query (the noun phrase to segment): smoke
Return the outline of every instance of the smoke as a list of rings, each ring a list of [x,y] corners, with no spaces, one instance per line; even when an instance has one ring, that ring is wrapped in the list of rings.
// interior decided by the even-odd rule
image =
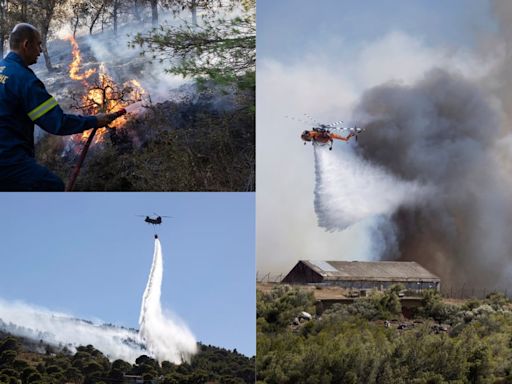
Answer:
[[[385,169],[396,177],[414,183],[435,185],[435,193],[424,197],[422,204],[396,206],[396,212],[392,217],[392,223],[397,232],[399,252],[387,257],[418,261],[442,277],[446,284],[463,284],[470,281],[473,286],[489,287],[504,284],[511,276],[504,266],[509,265],[512,246],[509,230],[512,223],[512,206],[509,201],[510,177],[501,170],[503,153],[510,157],[510,149],[500,137],[500,118],[488,94],[477,84],[460,75],[438,69],[425,73],[424,78],[410,86],[386,84],[367,90],[355,112],[366,120],[367,134],[360,140],[363,158]]]
[[[503,288],[511,274],[512,240],[509,235],[512,218],[512,204],[508,196],[512,187],[512,82],[512,2],[502,0],[491,0],[490,5],[497,23],[486,30],[473,29],[463,37],[476,39],[463,45],[449,37],[438,42],[429,39],[432,29],[413,36],[389,26],[389,32],[370,41],[359,40],[347,45],[334,28],[331,33],[339,44],[336,49],[312,48],[290,63],[269,60],[261,48],[258,63],[258,191],[258,269],[286,274],[299,259],[382,259],[416,260],[441,277],[445,288],[453,284]],[[325,122],[351,118],[368,128],[360,137],[358,148],[336,143],[332,152],[319,150],[315,161],[294,145],[301,130],[309,128],[283,122],[282,115],[301,115],[306,112]],[[465,30],[467,21],[454,20],[454,24],[434,26],[437,31]],[[474,15],[471,25],[493,23],[483,15]],[[314,213],[309,212],[314,196]],[[352,48],[352,55],[344,54]]]
[[[159,239],[155,239],[155,246],[152,266],[146,288],[143,297],[139,322],[140,328],[139,333],[140,337],[150,352],[157,360],[161,361],[166,360],[177,363],[184,361],[188,361],[193,354],[196,353],[197,347],[196,342],[194,337],[187,327],[169,314],[163,314],[160,301],[163,272],[163,264],[161,247]]]
[[[121,359],[134,363],[137,357],[148,352],[138,342],[138,333],[134,330],[110,326],[95,322],[80,320],[68,314],[53,312],[47,309],[39,308],[19,302],[8,302],[0,299],[0,329],[13,334],[35,340],[43,340],[49,344],[65,347],[73,351],[77,346],[92,344],[112,360]]]
[[[165,360],[178,364],[189,360],[196,351],[197,347],[194,337],[186,326],[172,314],[163,312],[160,302],[163,266],[160,242],[156,238],[153,262],[146,289],[143,298],[139,322],[141,330],[128,329],[98,322],[82,320],[65,313],[60,313],[18,302],[8,302],[0,299],[0,330],[35,340],[43,340],[47,343],[59,347],[66,347],[72,351],[78,346],[91,344],[106,355],[110,360],[121,359],[133,363],[142,354],[153,356],[159,361]]]
[[[394,208],[422,200],[424,195],[435,193],[435,186],[423,180],[405,179],[374,162],[363,162],[353,144],[335,143],[331,156],[338,159],[333,167],[336,172],[345,172],[344,177],[336,177],[341,190],[334,195],[343,202],[343,212],[350,212],[350,199],[362,200],[357,209],[364,211],[366,203],[386,214],[366,217],[359,212],[353,216],[361,218],[343,230],[339,230],[350,222],[342,219],[334,233],[318,226],[319,219],[313,198],[317,189],[314,155],[311,146],[303,146],[299,137],[301,131],[312,127],[282,118],[286,115],[299,117],[307,113],[324,123],[343,119],[347,126],[354,125],[350,117],[356,117],[357,126],[366,121],[362,115],[354,115],[354,110],[365,90],[390,81],[407,86],[414,84],[433,66],[437,65],[468,76],[484,77],[491,64],[463,49],[456,50],[430,45],[426,39],[393,29],[372,41],[353,42],[342,39],[337,31],[332,31],[331,39],[337,43],[336,49],[318,45],[295,59],[279,61],[265,55],[263,43],[258,57],[257,98],[257,118],[258,124],[257,147],[257,268],[261,275],[270,272],[275,275],[288,272],[299,259],[366,260],[393,253],[389,249],[397,249],[398,239],[392,219]],[[368,175],[376,173],[375,179],[388,179],[388,183],[374,183],[379,190],[370,190],[365,182],[373,178],[360,178],[363,168]],[[350,176],[356,176],[359,190],[349,195],[342,191]],[[360,135],[360,145],[373,133],[368,131]],[[407,195],[403,203],[399,197],[414,189],[413,198]],[[392,194],[387,188],[392,185]]]
[[[129,30],[121,32],[116,36],[111,32],[107,32],[101,36],[86,37],[83,41],[91,50],[92,54],[97,61],[104,63],[108,69],[109,73],[113,75],[115,80],[121,82],[131,79],[139,81],[144,89],[148,92],[152,102],[156,103],[172,99],[177,101],[190,95],[189,87],[183,87],[184,85],[193,83],[190,79],[186,79],[181,76],[168,73],[165,69],[170,67],[170,63],[157,60],[152,60],[151,57],[142,57],[143,50],[139,47],[133,47],[130,43],[133,39],[136,33],[144,33],[148,31],[148,27],[139,29],[131,27]]]

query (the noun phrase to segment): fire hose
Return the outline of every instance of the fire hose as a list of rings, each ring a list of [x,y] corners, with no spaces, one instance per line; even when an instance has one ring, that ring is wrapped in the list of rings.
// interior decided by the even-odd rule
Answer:
[[[76,165],[66,186],[65,191],[72,191],[74,187],[77,178],[79,174],[89,148],[96,133],[99,127],[95,127],[92,131],[87,140],[81,152],[80,157]],[[122,109],[118,111],[110,114],[108,114],[112,117],[112,121],[121,116],[127,113],[125,109]],[[106,127],[108,128],[108,124]]]

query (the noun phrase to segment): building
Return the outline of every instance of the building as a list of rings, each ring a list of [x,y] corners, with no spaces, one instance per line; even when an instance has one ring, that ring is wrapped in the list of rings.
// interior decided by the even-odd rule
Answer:
[[[350,289],[364,290],[373,289],[384,290],[395,284],[403,284],[407,290],[440,289],[440,278],[427,270],[416,262],[392,261],[367,262],[351,261],[334,261],[300,260],[283,279],[282,283],[297,284],[332,285]]]

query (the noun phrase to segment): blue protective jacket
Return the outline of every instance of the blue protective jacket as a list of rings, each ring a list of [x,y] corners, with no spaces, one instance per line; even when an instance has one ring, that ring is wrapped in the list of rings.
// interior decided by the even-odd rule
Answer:
[[[57,102],[46,90],[44,86],[31,69],[25,66],[20,56],[11,51],[0,63],[0,166],[20,164],[33,159],[35,155],[34,150],[34,124],[36,124],[47,132],[58,135],[68,135],[82,132],[88,129],[94,128],[97,124],[97,118],[92,116],[87,117],[76,115],[64,114]]]

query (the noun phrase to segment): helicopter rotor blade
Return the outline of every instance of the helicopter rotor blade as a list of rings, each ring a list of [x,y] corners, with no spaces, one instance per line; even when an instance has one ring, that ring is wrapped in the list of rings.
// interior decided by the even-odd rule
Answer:
[[[343,122],[344,121],[341,120],[328,124],[328,126],[336,128],[337,127],[341,124],[343,124]]]

